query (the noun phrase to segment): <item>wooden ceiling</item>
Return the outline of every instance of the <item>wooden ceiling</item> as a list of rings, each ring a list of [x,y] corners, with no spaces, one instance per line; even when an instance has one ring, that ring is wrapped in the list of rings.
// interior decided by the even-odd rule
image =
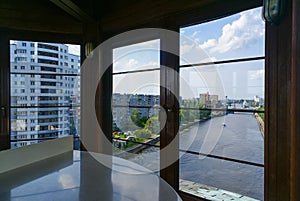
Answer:
[[[216,11],[215,15],[218,13],[225,15],[230,13],[230,9],[222,11],[222,7],[226,8],[225,4],[231,3],[237,7],[243,1],[243,7],[251,7],[261,4],[261,0],[227,0],[224,4],[223,0],[140,0],[47,0],[28,0],[24,1],[16,0],[0,0],[0,28],[18,30],[70,34],[82,34],[84,25],[87,24],[97,24],[103,32],[119,32],[123,30],[140,27],[157,27],[171,24],[194,23],[198,18],[203,19],[208,18],[211,13],[207,13],[206,6],[215,7]]]

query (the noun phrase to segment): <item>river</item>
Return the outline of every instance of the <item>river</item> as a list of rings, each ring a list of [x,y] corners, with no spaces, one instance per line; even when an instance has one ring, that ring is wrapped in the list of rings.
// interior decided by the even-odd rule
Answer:
[[[236,159],[262,164],[264,159],[264,141],[255,118],[253,114],[236,113],[220,117],[213,118],[192,127],[180,135],[180,149]],[[211,158],[182,152],[180,159],[180,178],[186,180],[192,181],[210,186],[215,187],[251,197],[256,199],[263,200],[263,180],[264,174],[263,167],[259,167],[230,161]],[[129,159],[159,173],[159,149],[152,147],[145,150],[141,153]],[[224,122],[227,126],[221,126]]]

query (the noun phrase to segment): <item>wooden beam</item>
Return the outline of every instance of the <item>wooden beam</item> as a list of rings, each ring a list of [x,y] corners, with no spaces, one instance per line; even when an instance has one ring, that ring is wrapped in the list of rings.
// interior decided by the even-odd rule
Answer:
[[[133,5],[131,4],[121,6],[117,4],[115,8],[109,14],[105,15],[101,18],[101,25],[104,32],[112,32],[119,33],[128,30],[137,28],[150,27],[163,28],[164,24],[170,24],[181,27],[200,23],[229,15],[248,9],[254,8],[262,5],[262,0],[229,0],[225,1],[215,0],[210,0],[196,1],[192,0],[184,1],[176,0],[171,2],[167,0],[162,0],[160,1],[141,1]]]
[[[54,33],[77,34],[82,34],[82,23],[72,17],[49,1],[41,1],[29,0],[25,2],[21,2],[14,0],[6,1],[0,3],[0,28],[10,29],[32,31],[47,32]]]
[[[92,22],[95,20],[92,17],[85,12],[83,10],[70,0],[49,0],[53,3],[66,12],[70,15],[82,22]]]

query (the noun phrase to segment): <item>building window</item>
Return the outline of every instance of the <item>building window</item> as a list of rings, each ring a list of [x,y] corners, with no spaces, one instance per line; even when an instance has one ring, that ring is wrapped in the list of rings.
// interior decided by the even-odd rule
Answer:
[[[35,93],[35,89],[32,89],[31,87],[30,92],[31,93]]]
[[[30,46],[33,47],[34,47],[34,43],[30,43]]]
[[[33,66],[31,66],[31,70],[35,70],[35,67]]]
[[[34,81],[30,81],[30,85],[35,85],[35,82]]]
[[[25,66],[21,66],[21,70],[25,70]]]
[[[30,54],[33,55],[34,55],[34,51],[30,51]]]
[[[26,43],[24,41],[22,44],[23,47],[26,47]]]

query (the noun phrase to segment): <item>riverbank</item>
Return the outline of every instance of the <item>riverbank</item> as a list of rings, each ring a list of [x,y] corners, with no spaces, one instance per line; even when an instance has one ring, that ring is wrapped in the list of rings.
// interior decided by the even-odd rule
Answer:
[[[151,145],[154,145],[160,141],[160,136],[158,135],[154,137],[143,142],[144,144],[139,144],[136,145],[121,151],[121,152],[114,153],[114,156],[120,157],[122,158],[129,159],[132,154],[135,154],[140,152],[147,148],[149,148],[149,146],[144,143]]]
[[[256,119],[260,130],[263,137],[264,139],[264,121],[263,120],[258,113],[255,113],[254,115]]]

